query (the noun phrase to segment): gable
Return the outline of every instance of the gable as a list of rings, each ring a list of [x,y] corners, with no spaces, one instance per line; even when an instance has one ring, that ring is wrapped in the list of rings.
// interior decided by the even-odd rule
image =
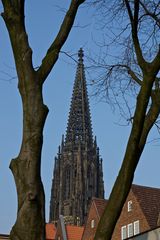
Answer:
[[[107,201],[103,199],[93,198],[91,204],[88,215],[83,235],[82,240],[93,240],[95,235],[96,230],[99,222],[99,220],[103,212],[106,205]]]
[[[132,186],[132,190],[137,199],[142,210],[144,214],[151,229],[156,227],[157,226],[160,210],[160,189],[156,188],[141,186],[140,186],[133,184]]]
[[[121,232],[123,228],[125,228],[126,234],[126,236],[128,236],[130,226],[132,229],[133,234],[135,230],[135,226],[136,222],[139,222],[139,228],[140,232],[143,232],[148,230],[149,229],[149,225],[144,214],[136,197],[132,191],[131,189],[129,193],[121,212],[121,213],[114,230],[113,234],[112,239],[116,240],[120,240],[121,238]],[[129,203],[131,203],[131,206],[129,206]]]

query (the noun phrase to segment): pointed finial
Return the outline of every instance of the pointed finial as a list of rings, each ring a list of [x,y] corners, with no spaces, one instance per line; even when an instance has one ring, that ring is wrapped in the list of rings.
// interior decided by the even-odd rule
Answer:
[[[58,150],[58,154],[61,154],[61,148],[59,144]]]
[[[64,146],[64,135],[63,133],[62,138],[61,146]]]
[[[96,147],[97,145],[97,137],[95,135],[94,144]]]
[[[83,49],[81,47],[78,53],[79,61],[80,64],[84,63],[83,62],[83,55],[84,57]]]

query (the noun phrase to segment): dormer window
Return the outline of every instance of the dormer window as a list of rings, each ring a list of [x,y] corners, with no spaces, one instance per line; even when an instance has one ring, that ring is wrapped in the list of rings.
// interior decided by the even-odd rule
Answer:
[[[128,202],[128,212],[132,211],[132,200],[131,200],[129,201]]]
[[[94,228],[95,226],[95,220],[93,218],[91,221],[91,228]]]

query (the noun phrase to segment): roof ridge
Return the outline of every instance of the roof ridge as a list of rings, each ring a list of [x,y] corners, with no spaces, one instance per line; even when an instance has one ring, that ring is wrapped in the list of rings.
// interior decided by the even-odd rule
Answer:
[[[148,186],[144,185],[132,184],[132,187],[131,188],[135,186],[135,187],[144,188],[158,190],[160,190],[160,188],[156,187]]]

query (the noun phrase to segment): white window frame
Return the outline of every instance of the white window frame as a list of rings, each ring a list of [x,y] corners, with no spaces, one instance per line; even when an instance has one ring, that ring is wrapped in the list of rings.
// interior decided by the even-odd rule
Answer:
[[[126,225],[124,226],[122,226],[121,229],[121,240],[123,240],[127,238],[127,229]]]
[[[95,220],[93,218],[91,221],[91,228],[93,229],[95,226]]]
[[[134,232],[133,229],[133,223],[131,223],[127,225],[127,227],[128,237],[132,237]]]
[[[132,200],[128,201],[128,212],[131,212],[132,210]]]
[[[136,235],[140,233],[140,223],[138,219],[137,221],[136,221],[132,224],[134,224],[134,235]]]

